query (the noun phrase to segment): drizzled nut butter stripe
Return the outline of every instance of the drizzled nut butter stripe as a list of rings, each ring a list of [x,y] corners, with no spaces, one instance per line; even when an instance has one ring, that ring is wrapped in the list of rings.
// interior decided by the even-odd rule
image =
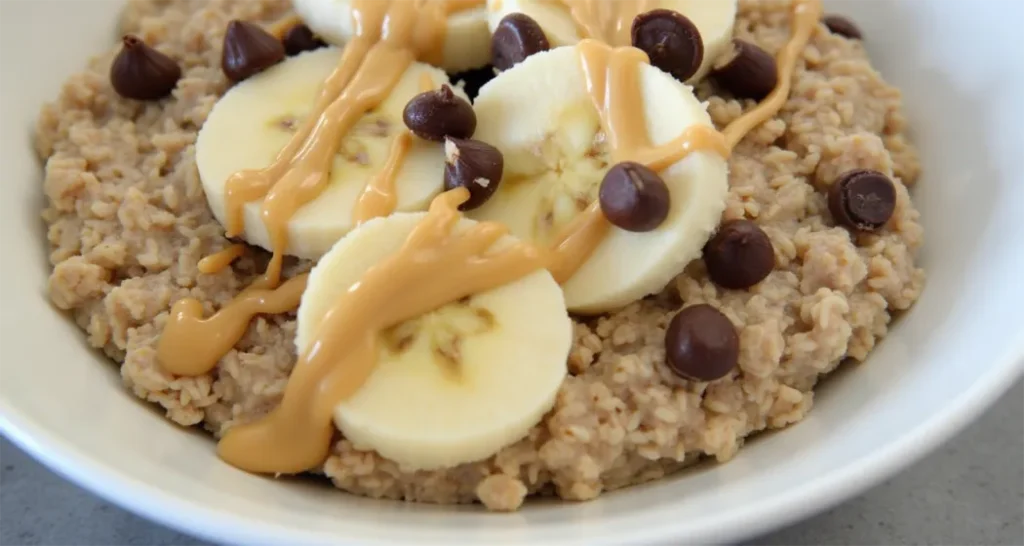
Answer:
[[[200,273],[207,274],[214,274],[219,272],[227,267],[235,260],[243,255],[246,249],[245,245],[241,244],[234,244],[223,250],[205,257],[198,261],[197,268]]]
[[[394,211],[397,203],[397,196],[394,185],[395,179],[412,143],[412,134],[404,130],[394,138],[391,144],[386,162],[380,171],[374,175],[358,198],[353,213],[354,222],[358,225],[377,217],[387,216]]]
[[[209,318],[203,319],[202,303],[192,298],[186,298],[174,303],[158,346],[158,359],[164,370],[178,375],[193,376],[208,373],[217,363],[243,336],[252,318],[258,314],[273,314],[289,312],[297,307],[306,285],[307,275],[303,274],[290,279],[275,289],[253,286],[247,289]]]
[[[311,344],[299,357],[290,377],[281,404],[262,420],[230,429],[218,445],[218,455],[231,464],[252,472],[279,473],[301,472],[319,466],[327,456],[333,432],[332,416],[335,405],[356,392],[374,370],[378,357],[381,331],[465,297],[507,284],[543,267],[542,257],[536,249],[524,243],[516,243],[494,251],[491,246],[507,233],[507,228],[497,223],[482,222],[457,232],[452,230],[462,216],[456,208],[470,196],[466,188],[457,188],[435,198],[425,219],[417,225],[398,252],[368,270],[326,313]]]
[[[754,128],[778,114],[788,100],[797,63],[801,55],[823,14],[823,6],[821,0],[795,0],[793,11],[793,20],[791,24],[791,37],[777,56],[778,82],[774,90],[755,107],[732,122],[722,131],[729,149],[733,148]]]
[[[386,216],[394,212],[397,202],[397,195],[394,185],[395,179],[413,142],[413,134],[408,131],[402,131],[392,141],[386,161],[381,170],[373,176],[357,200],[352,216],[357,226],[373,218]],[[428,92],[434,88],[434,83],[430,73],[423,73],[420,77],[419,85],[421,92]]]
[[[567,9],[575,24],[579,35],[584,38],[595,39],[616,47],[625,47],[631,44],[630,32],[633,21],[638,15],[656,7],[652,0],[551,0]]]

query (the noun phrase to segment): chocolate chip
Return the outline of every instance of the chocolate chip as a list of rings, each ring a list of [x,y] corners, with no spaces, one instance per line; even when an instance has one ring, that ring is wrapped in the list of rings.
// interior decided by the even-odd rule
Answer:
[[[445,151],[446,161],[444,175],[444,186],[447,191],[463,186],[469,190],[470,198],[458,208],[463,211],[474,209],[480,206],[494,194],[501,181],[504,163],[502,154],[497,148],[481,141],[467,139],[445,138]]]
[[[522,13],[512,13],[501,19],[493,34],[491,43],[492,59],[493,66],[502,72],[521,62],[531,55],[550,49],[549,43],[542,29],[535,20]]]
[[[409,101],[403,111],[403,119],[406,126],[419,137],[427,140],[440,141],[447,137],[462,139],[471,137],[475,130],[477,121],[473,108],[467,101],[456,95],[448,85],[442,85],[440,89],[420,93]]]
[[[314,35],[310,28],[304,24],[297,24],[288,30],[282,38],[282,43],[288,56],[293,56],[302,52],[315,50],[326,46],[326,43],[318,37]]]
[[[228,25],[224,38],[222,56],[222,69],[229,79],[236,82],[241,81],[258,73],[276,64],[285,58],[285,48],[281,42],[258,25],[244,21],[232,20]]]
[[[706,382],[723,378],[737,365],[739,352],[739,340],[735,327],[727,317],[712,306],[705,304],[699,304],[685,308],[673,317],[668,326],[665,337],[666,362],[672,371],[685,379]]]
[[[896,192],[893,182],[886,176],[879,172],[865,169],[849,171],[841,175],[831,186],[828,193],[828,206],[836,222],[850,229],[862,231],[874,231],[886,225],[895,210]]]
[[[862,32],[853,21],[843,16],[837,15],[829,15],[824,17],[822,21],[831,32],[838,35],[851,39],[862,40]]]
[[[667,9],[656,9],[640,14],[634,20],[631,28],[632,46],[647,52],[652,65],[670,74],[679,81],[684,82],[695,74],[700,67],[704,57],[704,45],[698,29],[690,19],[675,11]]]
[[[641,164],[632,162],[623,162],[615,165],[605,174],[599,189],[599,201],[603,214],[613,224],[627,231],[640,232],[650,231],[658,227],[667,217],[670,205],[669,189],[657,173]]]
[[[753,222],[742,218],[723,223],[716,234],[705,245],[703,257],[710,279],[719,286],[731,289],[744,289],[759,283],[773,270],[775,263],[774,250],[770,240],[763,230]]]
[[[139,100],[155,100],[165,97],[171,93],[181,76],[181,68],[173,59],[149,46],[135,35],[125,35],[122,40],[122,48],[112,63],[109,75],[112,87],[122,97]]]
[[[710,75],[720,86],[738,98],[749,98],[760,101],[774,90],[778,82],[778,75],[776,60],[763,49],[751,43],[738,39],[734,39],[729,50],[714,63]]]
[[[489,65],[477,69],[451,74],[449,74],[449,80],[456,84],[462,82],[464,91],[470,99],[475,99],[481,87],[491,80],[496,76],[493,66]]]

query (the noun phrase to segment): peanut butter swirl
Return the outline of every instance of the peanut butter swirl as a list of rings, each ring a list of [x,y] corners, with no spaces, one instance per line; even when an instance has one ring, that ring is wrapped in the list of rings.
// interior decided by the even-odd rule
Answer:
[[[233,244],[225,249],[216,253],[212,254],[201,259],[197,265],[199,272],[205,274],[214,274],[226,268],[235,260],[243,255],[246,249],[245,245],[241,244]]]
[[[392,142],[387,159],[382,169],[372,178],[358,198],[353,215],[355,221],[357,225],[377,217],[386,216],[394,211],[397,203],[397,196],[394,185],[394,180],[412,143],[412,134],[406,131],[397,135]]]
[[[307,275],[300,275],[290,279],[275,289],[262,288],[257,284],[245,290],[211,317],[204,319],[202,303],[193,298],[185,298],[174,304],[158,346],[158,360],[166,371],[179,375],[192,376],[208,373],[217,363],[243,336],[252,318],[258,314],[272,314],[289,312],[296,308],[306,287]]]
[[[373,218],[386,216],[394,212],[397,202],[397,195],[394,185],[394,181],[413,142],[413,134],[408,131],[402,131],[392,142],[387,159],[381,170],[370,180],[357,200],[353,216],[357,226]],[[422,73],[419,84],[422,93],[433,89],[434,83],[429,73]]]
[[[333,431],[332,416],[336,405],[357,391],[374,370],[380,350],[381,331],[462,298],[504,285],[543,267],[542,255],[533,247],[523,243],[515,243],[495,251],[490,247],[508,232],[506,227],[496,223],[480,222],[465,230],[452,230],[461,217],[457,207],[470,197],[466,188],[457,188],[435,198],[425,219],[414,229],[398,252],[370,269],[326,313],[310,346],[300,355],[291,375],[280,405],[264,418],[253,423],[232,428],[218,444],[218,455],[232,465],[252,472],[283,473],[301,472],[319,466],[327,456]]]

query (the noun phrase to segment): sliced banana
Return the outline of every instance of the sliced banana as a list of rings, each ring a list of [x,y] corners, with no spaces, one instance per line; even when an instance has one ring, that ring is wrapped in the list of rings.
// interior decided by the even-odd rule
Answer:
[[[501,222],[521,239],[547,247],[566,224],[597,198],[599,185],[611,162],[598,115],[589,96],[576,47],[564,47],[533,55],[484,86],[474,104],[479,126],[474,137],[502,150],[505,160],[504,179],[491,199],[468,215],[476,219]],[[572,312],[589,314],[613,310],[664,288],[690,261],[698,257],[705,242],[719,222],[728,188],[726,163],[717,153],[697,150],[660,173],[670,191],[670,209],[666,220],[652,232],[636,233],[613,228],[575,275],[563,284],[567,306]],[[654,145],[665,144],[682,134],[692,124],[714,127],[704,105],[695,98],[692,89],[650,65],[641,64],[639,80],[648,137]]]
[[[516,281],[441,308],[383,332],[378,367],[355,395],[337,406],[333,419],[347,439],[362,449],[372,449],[409,470],[445,468],[485,458],[525,436],[552,406],[567,369],[567,357],[572,341],[572,328],[559,287],[547,271],[541,269]],[[299,308],[296,342],[299,353],[311,344],[317,326],[333,303],[370,268],[398,250],[426,213],[399,213],[367,222],[340,240],[313,268]],[[457,233],[476,223],[464,218],[454,228]],[[516,242],[508,235],[494,244],[494,249]]]
[[[446,28],[441,67],[450,72],[458,72],[484,66],[490,62],[490,32],[486,8],[482,3],[478,6],[456,11],[449,15]],[[293,0],[293,6],[296,12],[309,28],[328,42],[337,45],[343,45],[354,36],[355,30],[352,15],[352,0]],[[413,0],[400,0],[411,4]]]
[[[640,13],[660,8],[674,10],[688,17],[699,29],[704,45],[704,57],[700,69],[687,81],[691,83],[700,80],[707,74],[716,58],[726,51],[732,39],[734,23],[737,11],[737,0],[515,0],[488,0],[488,23],[493,33],[502,18],[511,13],[522,13],[536,20],[545,33],[552,48],[575,44],[587,36],[582,36],[569,8],[569,4],[588,4],[588,8],[596,11],[609,13],[613,10],[621,10],[629,15],[625,23],[630,26],[633,18]],[[609,44],[616,46],[628,46],[629,31],[625,29],[626,42]],[[598,36],[592,36],[596,39],[603,39]]]
[[[226,222],[225,183],[232,174],[240,170],[264,168],[271,163],[312,108],[322,83],[339,63],[341,49],[331,47],[305,53],[287,60],[234,86],[216,103],[198,135],[196,150],[197,167],[212,211],[221,224]],[[393,140],[406,130],[401,116],[407,101],[422,91],[423,78],[430,77],[435,88],[449,81],[444,71],[421,63],[412,63],[389,96],[376,108],[363,116],[344,139],[333,164],[330,183],[318,198],[299,209],[288,223],[288,254],[311,259],[318,258],[355,225],[354,214],[356,203],[366,184],[386,163]],[[413,138],[394,180],[398,211],[424,210],[443,187],[444,155],[440,144]],[[270,238],[260,216],[261,201],[253,201],[244,207],[245,241],[271,250]],[[461,90],[453,88],[456,94],[466,98]]]

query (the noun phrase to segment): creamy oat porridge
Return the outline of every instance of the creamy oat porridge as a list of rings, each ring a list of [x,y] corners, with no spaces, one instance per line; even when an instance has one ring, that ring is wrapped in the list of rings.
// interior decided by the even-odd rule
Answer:
[[[125,385],[183,426],[201,425],[215,435],[219,457],[242,470],[274,476],[302,472],[322,473],[340,489],[361,495],[437,503],[481,502],[491,510],[517,510],[529,494],[584,501],[616,488],[657,479],[707,456],[725,462],[756,432],[793,425],[810,411],[815,383],[844,360],[864,361],[897,314],[918,299],[925,275],[914,263],[923,233],[908,192],[920,173],[915,151],[906,138],[900,95],[872,69],[853,21],[822,13],[819,0],[623,0],[296,0],[130,1],[121,18],[123,40],[71,77],[38,120],[36,148],[45,165],[46,220],[51,253],[50,296],[120,368]]]

